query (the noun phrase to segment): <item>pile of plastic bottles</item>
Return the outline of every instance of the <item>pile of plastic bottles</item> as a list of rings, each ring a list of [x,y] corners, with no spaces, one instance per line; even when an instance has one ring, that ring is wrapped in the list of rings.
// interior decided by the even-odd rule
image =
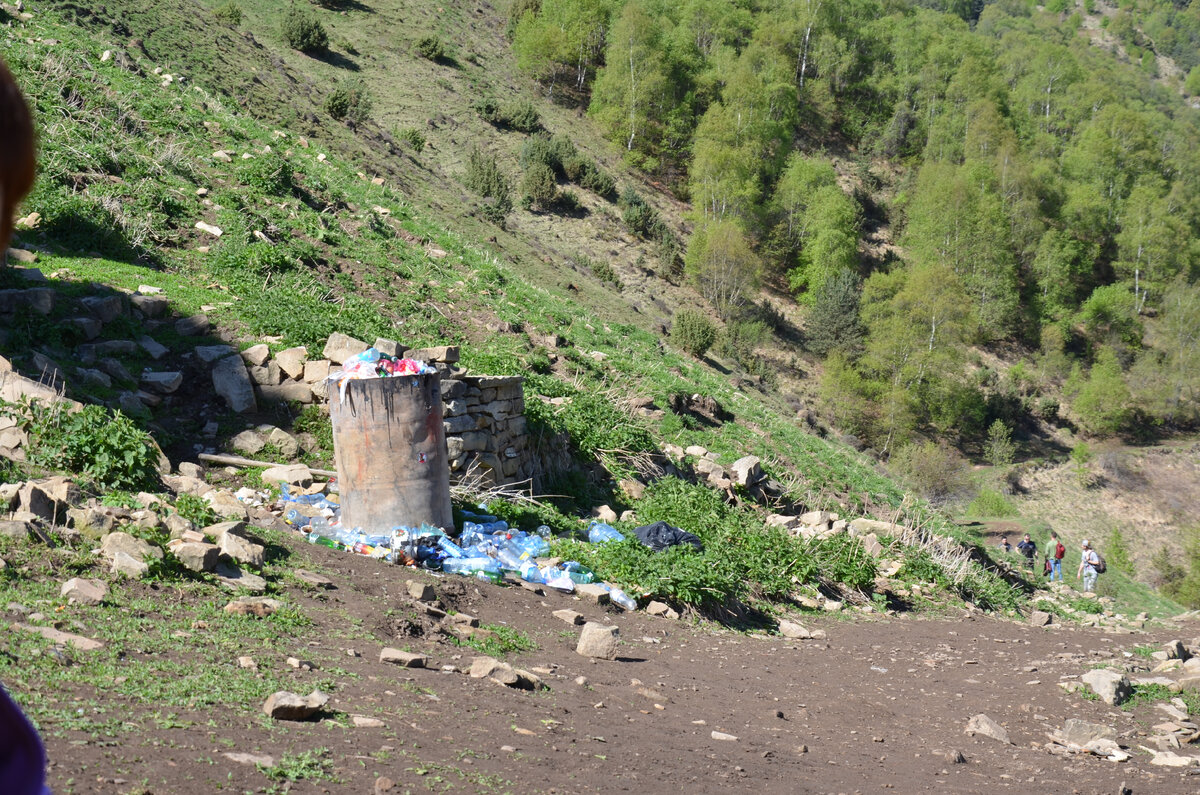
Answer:
[[[324,495],[295,495],[286,484],[281,489],[285,520],[300,530],[309,542],[401,564],[454,573],[500,583],[506,571],[514,572],[524,580],[571,593],[576,585],[596,582],[595,573],[576,561],[539,566],[536,559],[549,555],[550,528],[544,525],[531,532],[509,527],[507,523],[494,516],[463,511],[464,523],[460,538],[456,541],[439,528],[424,524],[417,528],[398,526],[386,534],[369,535],[360,528],[344,528],[339,521],[339,506]],[[605,543],[624,538],[614,527],[598,522],[591,522],[588,535],[590,543]],[[636,601],[618,587],[601,582],[613,602],[627,610],[636,610]],[[307,516],[314,510],[319,513],[315,516]],[[309,506],[307,511],[297,506]]]
[[[328,378],[337,383],[340,399],[344,399],[349,380],[420,375],[435,373],[436,369],[418,360],[405,358],[401,359],[389,356],[372,347],[343,361],[342,370],[331,373]]]

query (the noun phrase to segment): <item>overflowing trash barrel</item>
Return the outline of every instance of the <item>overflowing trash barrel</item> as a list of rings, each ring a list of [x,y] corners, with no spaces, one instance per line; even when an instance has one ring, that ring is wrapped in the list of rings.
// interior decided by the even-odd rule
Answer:
[[[446,441],[443,423],[440,378],[437,373],[349,380],[341,397],[331,388],[330,411],[340,488],[342,527],[363,529],[367,534],[389,532],[397,526],[418,527],[423,523],[446,529],[453,528]]]

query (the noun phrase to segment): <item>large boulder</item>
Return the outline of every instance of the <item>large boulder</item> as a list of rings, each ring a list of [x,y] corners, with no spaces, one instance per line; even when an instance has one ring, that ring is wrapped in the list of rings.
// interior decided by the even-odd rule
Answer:
[[[282,691],[273,694],[264,702],[263,711],[272,718],[279,720],[304,720],[314,715],[325,706],[330,697],[318,690],[313,690],[306,698],[292,692]]]
[[[588,622],[583,627],[577,644],[576,653],[582,656],[610,660],[615,659],[618,645],[619,629],[615,626],[592,622]]]
[[[254,386],[240,355],[234,354],[218,360],[212,371],[213,388],[233,412],[240,413],[252,412],[257,410]]]
[[[197,572],[210,572],[215,570],[220,554],[220,548],[214,544],[191,542],[172,542],[170,546],[174,555],[184,567]]]
[[[221,555],[226,556],[239,563],[261,569],[264,563],[265,549],[263,545],[252,542],[234,533],[226,533],[221,536],[218,545]]]
[[[1094,669],[1083,674],[1080,678],[1083,683],[1089,686],[1094,693],[1099,696],[1102,701],[1112,706],[1118,706],[1128,700],[1132,693],[1132,688],[1129,679],[1122,673],[1106,669]]]
[[[742,486],[751,486],[763,479],[763,473],[761,467],[761,459],[752,455],[741,458],[734,462],[730,468],[736,482]]]
[[[143,540],[124,532],[119,531],[107,534],[101,542],[101,553],[111,560],[119,553],[123,553],[136,560],[144,562],[148,559],[160,560],[164,556],[161,549]]]

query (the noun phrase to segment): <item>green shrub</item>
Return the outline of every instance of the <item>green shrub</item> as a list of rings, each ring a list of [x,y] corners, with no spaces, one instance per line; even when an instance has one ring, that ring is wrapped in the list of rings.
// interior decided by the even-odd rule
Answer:
[[[991,489],[984,489],[970,504],[967,509],[967,515],[978,517],[989,517],[993,518],[1015,516],[1019,515],[1019,511],[999,492]]]
[[[557,174],[562,171],[562,162],[552,141],[547,135],[533,135],[523,143],[519,157],[519,163],[522,169],[528,170],[535,165],[541,165],[547,167]]]
[[[239,161],[237,169],[239,177],[244,184],[271,196],[282,197],[290,195],[294,187],[293,171],[290,163],[276,152],[266,154]]]
[[[616,198],[616,182],[608,173],[604,171],[593,161],[587,161],[582,173],[578,178],[574,179],[581,187],[590,191],[607,200],[611,201]]]
[[[361,123],[368,118],[373,105],[371,98],[364,84],[360,81],[353,81],[335,87],[327,97],[324,106],[327,113],[335,120],[347,120],[354,123]]]
[[[483,207],[483,214],[494,223],[501,224],[512,207],[509,182],[500,170],[494,155],[486,154],[475,146],[468,154],[467,169],[464,176],[464,185],[486,200]]]
[[[423,37],[416,42],[415,46],[416,50],[420,55],[428,60],[436,62],[441,61],[446,55],[445,46],[439,37],[431,34]]]
[[[962,497],[970,491],[968,467],[961,457],[952,450],[932,442],[926,442],[919,444],[906,444],[897,449],[889,462],[889,469],[927,500],[936,505],[943,504]]]
[[[481,118],[497,127],[513,129],[522,132],[533,133],[541,128],[540,118],[535,107],[529,101],[520,101],[509,104],[501,104],[491,98],[485,98],[475,103],[474,108]]]
[[[608,262],[601,260],[593,260],[585,256],[579,255],[574,258],[576,265],[580,267],[588,270],[599,279],[604,282],[609,283],[620,289],[622,286],[618,275]]]
[[[63,403],[51,406],[35,403],[19,405],[16,412],[19,424],[30,436],[26,457],[32,463],[58,470],[82,474],[104,489],[144,490],[153,487],[157,480],[158,451],[150,436],[126,416],[96,405],[88,405],[75,412],[68,412]]]
[[[422,152],[426,142],[426,138],[424,134],[416,128],[407,128],[399,133],[399,137],[411,146],[418,154]]]
[[[671,331],[671,341],[678,347],[696,358],[702,358],[716,340],[716,326],[698,311],[684,309],[677,313],[674,318]]]
[[[240,24],[243,18],[243,13],[241,7],[236,3],[230,0],[217,6],[213,10],[214,16],[220,21],[231,26],[236,26]]]
[[[215,523],[219,518],[210,505],[200,497],[190,494],[180,494],[176,500],[174,508],[176,513],[201,528]]]
[[[323,25],[320,21],[301,10],[293,7],[286,15],[282,24],[282,33],[284,41],[292,48],[305,53],[321,52],[328,47],[328,35]]]
[[[546,165],[536,161],[530,165],[526,171],[522,183],[522,192],[537,209],[546,210],[553,206],[558,196],[558,190],[554,172]]]

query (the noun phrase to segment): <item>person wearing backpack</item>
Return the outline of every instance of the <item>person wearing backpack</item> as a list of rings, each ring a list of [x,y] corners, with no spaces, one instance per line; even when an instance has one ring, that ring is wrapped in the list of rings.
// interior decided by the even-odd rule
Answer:
[[[1058,580],[1063,581],[1062,568],[1062,561],[1066,552],[1065,547],[1059,539],[1056,532],[1051,532],[1051,541],[1053,545],[1053,551],[1050,560],[1051,567],[1050,576],[1050,581]]]
[[[1094,593],[1097,574],[1105,572],[1106,566],[1102,557],[1090,547],[1089,542],[1085,539],[1081,543],[1082,548],[1081,561],[1077,575],[1077,579],[1082,578],[1085,592]]]

